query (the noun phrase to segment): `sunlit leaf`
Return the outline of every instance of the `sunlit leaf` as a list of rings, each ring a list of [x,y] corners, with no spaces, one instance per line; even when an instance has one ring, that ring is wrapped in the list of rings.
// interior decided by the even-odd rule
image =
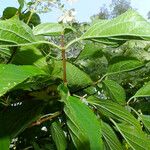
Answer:
[[[104,42],[114,41],[115,42],[124,41],[133,39],[136,40],[150,40],[150,23],[148,22],[134,10],[128,10],[128,11],[114,19],[101,23],[101,21],[96,23],[89,28],[81,37],[83,39],[89,39],[93,40],[94,39]]]
[[[43,35],[47,36],[51,35],[53,36],[60,35],[64,32],[67,32],[71,30],[75,30],[73,28],[67,25],[66,24],[63,28],[63,25],[58,23],[43,23],[39,25],[34,28],[33,31],[34,35]]]
[[[36,41],[34,35],[32,34],[32,30],[24,23],[21,21],[19,21],[19,19],[15,17],[16,18],[12,18],[7,20],[1,20],[0,23],[0,45],[6,46],[15,45],[25,45]]]
[[[19,66],[8,64],[9,65],[1,64],[0,65],[0,79],[1,77],[0,84],[0,96],[1,96],[14,87],[27,79],[27,78],[32,77],[38,75],[43,75],[45,74],[42,70],[37,68],[38,67],[32,66]]]

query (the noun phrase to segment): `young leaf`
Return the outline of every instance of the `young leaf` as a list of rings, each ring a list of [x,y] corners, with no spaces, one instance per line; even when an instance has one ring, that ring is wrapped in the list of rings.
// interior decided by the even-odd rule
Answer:
[[[112,80],[104,80],[103,83],[105,88],[107,92],[110,97],[110,99],[112,99],[114,101],[118,102],[118,103],[123,105],[127,102],[125,101],[126,99],[126,95],[124,89],[116,82]]]
[[[146,84],[141,88],[137,91],[133,97],[146,97],[150,96],[150,82],[149,82]]]
[[[0,40],[0,45],[6,46],[19,45],[25,45],[36,41],[34,35],[32,34],[32,30],[24,23],[17,18],[10,18],[12,19],[5,20],[1,20],[0,23],[0,36],[1,42]]]
[[[110,150],[123,150],[123,149],[120,142],[117,137],[115,133],[111,127],[110,126],[110,125],[102,121],[101,123],[102,127],[102,135],[104,139],[105,143]]]
[[[136,59],[131,58],[119,57],[115,57],[110,61],[109,65],[110,64],[107,71],[107,75],[112,74],[125,72],[134,70],[143,66],[144,64],[140,61]]]
[[[27,79],[27,78],[32,77],[38,75],[43,75],[45,74],[44,71],[41,70],[34,66],[18,66],[10,64],[6,65],[7,64],[0,64],[0,79],[1,77],[0,83],[1,87],[0,85],[0,96],[4,95],[6,92],[10,90],[14,87]]]
[[[87,140],[88,140],[87,143],[89,142],[90,144],[90,149],[103,149],[103,146],[101,136],[102,138],[101,131],[101,127],[100,123],[97,118],[89,107],[84,104],[81,100],[75,97],[69,96],[67,100],[65,102],[65,108],[64,110],[67,116],[68,116],[68,120],[73,122],[74,126],[76,127],[75,130],[80,129],[82,129],[77,131],[83,131],[82,132],[82,133]],[[78,133],[79,139],[80,137],[80,132]],[[74,128],[73,127],[72,132],[74,132]],[[85,146],[84,148],[86,148]],[[78,147],[77,148],[78,150]]]
[[[62,34],[62,32],[67,32],[75,29],[73,29],[73,28],[67,25],[66,25],[63,27],[64,26],[58,23],[43,23],[41,24],[40,24],[33,29],[34,36],[35,35],[39,35],[52,36],[57,36]]]
[[[67,77],[68,85],[71,86],[84,86],[92,83],[92,81],[90,77],[84,72],[74,65],[68,62],[67,63],[67,68],[66,73],[67,71]],[[55,61],[54,66],[54,68],[52,74],[55,77],[57,77],[62,79],[63,75],[62,69],[63,70],[62,66],[62,62],[60,61]]]
[[[137,128],[141,128],[139,122],[138,123],[137,119],[134,118],[125,108],[118,104],[109,100],[101,100],[95,97],[92,96],[88,98],[88,101],[89,103],[94,105],[97,106],[99,112],[100,112],[108,117],[110,117],[122,122],[126,122],[136,127]]]
[[[91,39],[91,40],[95,39],[103,42],[109,40],[113,40],[117,42],[119,41],[134,40],[150,40],[150,24],[141,16],[135,11],[134,10],[130,10],[121,15],[116,18],[109,21],[103,22],[104,23],[98,22],[96,23],[88,29],[86,33],[81,36],[81,39]]]
[[[63,131],[61,127],[57,122],[53,122],[51,126],[51,131],[52,137],[56,145],[57,149],[58,150],[66,150],[67,146],[67,142]]]
[[[134,150],[149,150],[150,148],[150,143],[148,138],[145,133],[141,130],[138,129],[133,126],[128,125],[124,124],[118,124],[113,121],[113,122],[115,125],[117,129],[121,134],[123,137],[131,147]]]

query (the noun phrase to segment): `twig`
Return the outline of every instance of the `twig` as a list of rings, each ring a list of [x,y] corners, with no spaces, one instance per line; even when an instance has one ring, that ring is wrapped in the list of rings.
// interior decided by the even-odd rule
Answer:
[[[58,111],[59,112],[56,112],[49,116],[45,115],[47,116],[45,117],[46,116],[42,117],[35,122],[32,123],[29,127],[37,126],[43,123],[44,122],[45,122],[54,118],[60,115],[62,113]]]
[[[66,56],[64,42],[64,33],[62,33],[61,38],[61,43],[62,57],[63,71],[63,80],[65,85],[67,85],[67,81],[66,68]]]

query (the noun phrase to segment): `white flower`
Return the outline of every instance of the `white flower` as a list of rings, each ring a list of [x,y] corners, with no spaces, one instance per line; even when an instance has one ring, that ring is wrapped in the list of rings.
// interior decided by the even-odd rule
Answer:
[[[58,22],[61,22],[66,23],[75,21],[75,15],[76,13],[74,9],[70,9],[70,10],[65,11],[61,17],[59,17]]]

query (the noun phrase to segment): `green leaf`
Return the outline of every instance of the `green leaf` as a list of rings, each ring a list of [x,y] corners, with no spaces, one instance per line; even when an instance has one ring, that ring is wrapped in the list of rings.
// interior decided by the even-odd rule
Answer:
[[[5,8],[5,10],[3,12],[2,20],[3,19],[9,19],[16,15],[16,14],[18,10],[17,8],[13,7],[9,7]]]
[[[150,96],[150,82],[149,82],[146,84],[141,88],[137,91],[133,97],[133,98],[136,97],[146,97]]]
[[[43,23],[39,25],[34,28],[33,31],[34,35],[38,35],[53,36],[57,36],[62,34],[62,32],[67,32],[71,30],[75,30],[73,28],[67,25],[66,24],[63,28],[63,25],[58,23]]]
[[[82,59],[95,59],[103,56],[102,47],[101,49],[98,45],[97,47],[95,43],[87,43],[84,48],[81,52],[77,59],[79,60]]]
[[[143,66],[143,63],[140,61],[136,59],[123,57],[114,57],[109,63],[108,69],[107,71],[107,75],[118,73],[120,73],[134,70]]]
[[[0,138],[0,149],[3,150],[9,150],[10,142],[10,138],[6,137],[2,138]]]
[[[53,122],[51,126],[51,131],[52,137],[56,145],[57,149],[58,150],[66,150],[67,148],[67,142],[63,131],[60,125],[61,124],[59,124],[55,122]]]
[[[150,133],[150,115],[140,115],[140,117],[144,125],[148,130]]]
[[[25,0],[18,0],[19,5],[20,3],[20,9],[19,7],[20,11],[24,6]]]
[[[64,110],[67,116],[68,116],[68,120],[74,125],[74,128],[71,129],[73,133],[74,132],[79,134],[75,137],[78,138],[82,141],[82,137],[84,136],[86,140],[84,143],[86,142],[87,144],[89,141],[90,145],[90,149],[103,149],[101,130],[101,126],[99,121],[98,120],[96,116],[89,107],[84,104],[81,100],[75,97],[69,96],[67,100],[65,102],[65,108]],[[88,149],[86,146],[82,148],[84,148]],[[81,132],[83,135],[83,136],[80,134]],[[78,129],[78,133],[77,131]],[[77,148],[78,150],[78,147]]]
[[[43,75],[45,74],[42,70],[37,68],[38,67],[30,66],[18,66],[10,64],[6,65],[7,64],[0,64],[0,79],[1,77],[0,83],[1,87],[0,85],[0,96],[4,95],[7,92],[13,88],[17,85],[26,80],[27,78],[32,77],[38,75]]]
[[[150,143],[149,139],[145,133],[141,130],[139,130],[133,126],[131,126],[124,124],[118,124],[113,121],[116,127],[123,137],[131,147],[134,150],[149,150],[150,148]]]
[[[114,131],[110,126],[110,125],[102,121],[101,123],[102,125],[102,135],[104,139],[105,143],[107,146],[108,148],[109,146],[109,150],[123,150],[123,149],[120,142],[117,137]]]
[[[28,44],[34,42],[35,42],[35,38],[33,34],[32,35],[32,30],[24,23],[22,21],[18,21],[20,20],[16,18],[10,18],[12,19],[5,20],[1,20],[0,23],[0,45],[6,46],[17,45],[23,45]]]
[[[81,39],[89,39],[93,40],[94,39],[104,42],[112,41],[116,42],[130,40],[150,40],[150,23],[148,22],[134,10],[130,10],[128,11],[114,19],[107,21],[106,21],[102,23],[101,21],[96,23],[89,28],[81,37]]]
[[[95,97],[92,96],[88,98],[88,102],[93,105],[97,106],[99,112],[100,112],[106,116],[109,117],[113,118],[121,122],[126,122],[136,127],[137,128],[141,128],[139,123],[136,118],[133,117],[135,116],[130,115],[132,114],[128,112],[125,108],[118,104],[109,100],[101,100]]]
[[[0,138],[6,137],[13,138],[15,137],[27,127],[29,127],[30,126],[32,122],[36,121],[40,116],[40,114],[42,110],[45,105],[44,101],[42,101],[38,100],[38,101],[33,100],[27,101],[29,100],[26,100],[22,102],[18,102],[4,108],[5,111],[1,110],[0,113],[0,120],[1,124],[0,125]]]
[[[125,90],[121,87],[123,86],[121,86],[116,82],[112,80],[104,80],[103,83],[106,90],[108,94],[109,97],[110,95],[110,99],[112,99],[114,101],[118,102],[119,104],[123,104],[123,105],[127,102],[125,101],[126,99],[126,95]]]
[[[68,66],[66,67],[67,77],[68,85],[71,86],[84,86],[92,83],[92,81],[90,77],[84,72],[74,65],[68,62],[67,63],[66,65]],[[55,61],[54,64],[54,68],[52,72],[52,75],[55,77],[61,78],[62,80],[63,76],[63,72],[62,63],[61,61]]]

